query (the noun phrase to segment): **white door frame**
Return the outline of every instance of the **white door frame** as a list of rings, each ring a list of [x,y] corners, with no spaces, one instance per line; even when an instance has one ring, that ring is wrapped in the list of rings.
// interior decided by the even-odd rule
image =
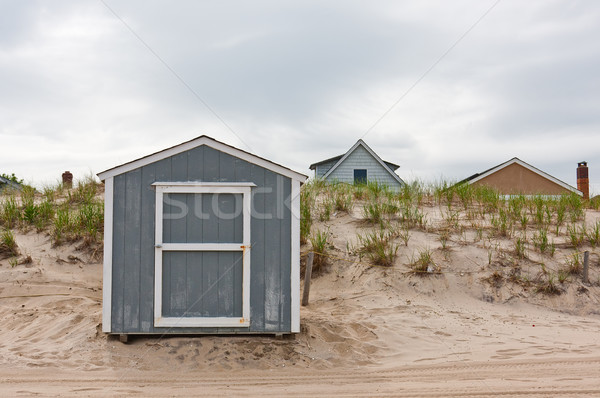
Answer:
[[[156,182],[152,184],[156,190],[155,231],[155,266],[154,327],[250,327],[250,252],[251,188],[256,185],[252,183],[214,183],[192,182]],[[242,317],[162,317],[163,255],[163,251],[242,251]],[[164,193],[218,193],[243,194],[242,212],[243,216],[243,230],[242,243],[163,243],[163,197]]]

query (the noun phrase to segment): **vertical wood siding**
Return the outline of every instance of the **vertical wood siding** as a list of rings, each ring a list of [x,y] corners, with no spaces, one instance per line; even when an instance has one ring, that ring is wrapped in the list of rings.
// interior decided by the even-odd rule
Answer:
[[[291,285],[290,281],[291,241],[291,212],[281,199],[289,200],[292,181],[288,178],[206,146],[201,146],[117,176],[114,181],[112,319],[112,333],[242,333],[289,332],[291,328]],[[250,324],[249,328],[157,328],[153,327],[154,289],[154,259],[155,193],[150,184],[159,181],[254,182],[252,205],[254,212],[268,217],[253,217],[251,221]],[[241,284],[241,265],[227,270],[222,265],[235,263],[239,253],[185,253],[165,252],[163,276],[163,308],[169,309],[171,315],[210,315],[239,316],[242,299],[241,289],[230,289]],[[173,241],[186,242],[190,234],[195,235],[201,230],[203,236],[215,235],[218,239],[233,240],[242,237],[235,220],[228,221],[231,228],[216,230],[213,224],[189,218],[179,220],[164,231],[165,237]],[[217,288],[214,295],[202,295],[215,280]],[[210,211],[211,202],[202,200],[203,211]],[[184,199],[189,206],[195,200],[191,194]],[[234,204],[224,197],[223,209]],[[202,286],[197,286],[191,281],[202,280]]]

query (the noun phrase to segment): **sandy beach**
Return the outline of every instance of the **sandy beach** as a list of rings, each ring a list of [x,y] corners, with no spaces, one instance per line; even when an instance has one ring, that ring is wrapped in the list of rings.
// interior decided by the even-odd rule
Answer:
[[[331,240],[327,270],[313,279],[309,306],[302,308],[302,332],[293,339],[276,339],[272,336],[179,336],[133,337],[128,345],[101,333],[102,261],[79,249],[77,242],[54,247],[46,233],[14,232],[22,259],[29,255],[33,261],[12,267],[6,259],[0,262],[0,395],[5,396],[113,396],[124,395],[157,396],[428,396],[453,397],[495,396],[517,397],[532,396],[600,396],[600,289],[598,285],[598,253],[591,248],[591,284],[584,284],[576,276],[563,286],[561,295],[547,295],[521,285],[487,282],[493,267],[504,268],[503,264],[488,265],[488,250],[479,243],[466,243],[461,237],[454,237],[443,252],[435,232],[413,230],[408,245],[401,245],[393,267],[374,266],[347,251],[348,244],[365,225],[356,211],[333,215],[329,221],[317,223],[314,228],[329,228]],[[421,247],[431,248],[440,273],[423,276],[409,272],[410,257]],[[545,259],[545,267],[557,267],[570,250],[559,246],[554,257]],[[433,224],[439,208],[425,207]],[[587,210],[588,223],[597,219],[599,212]],[[311,249],[309,244],[302,247],[304,253]]]

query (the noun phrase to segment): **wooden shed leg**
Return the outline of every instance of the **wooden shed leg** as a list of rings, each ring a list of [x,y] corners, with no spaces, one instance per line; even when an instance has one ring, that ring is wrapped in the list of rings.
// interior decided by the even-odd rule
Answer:
[[[125,344],[128,343],[128,335],[126,334],[120,334],[119,337],[120,342]]]

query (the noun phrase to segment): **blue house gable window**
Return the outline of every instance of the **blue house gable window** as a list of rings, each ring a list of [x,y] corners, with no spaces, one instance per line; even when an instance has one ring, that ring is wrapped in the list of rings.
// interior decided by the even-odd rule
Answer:
[[[365,169],[354,169],[354,184],[366,184],[367,182],[367,170]]]

